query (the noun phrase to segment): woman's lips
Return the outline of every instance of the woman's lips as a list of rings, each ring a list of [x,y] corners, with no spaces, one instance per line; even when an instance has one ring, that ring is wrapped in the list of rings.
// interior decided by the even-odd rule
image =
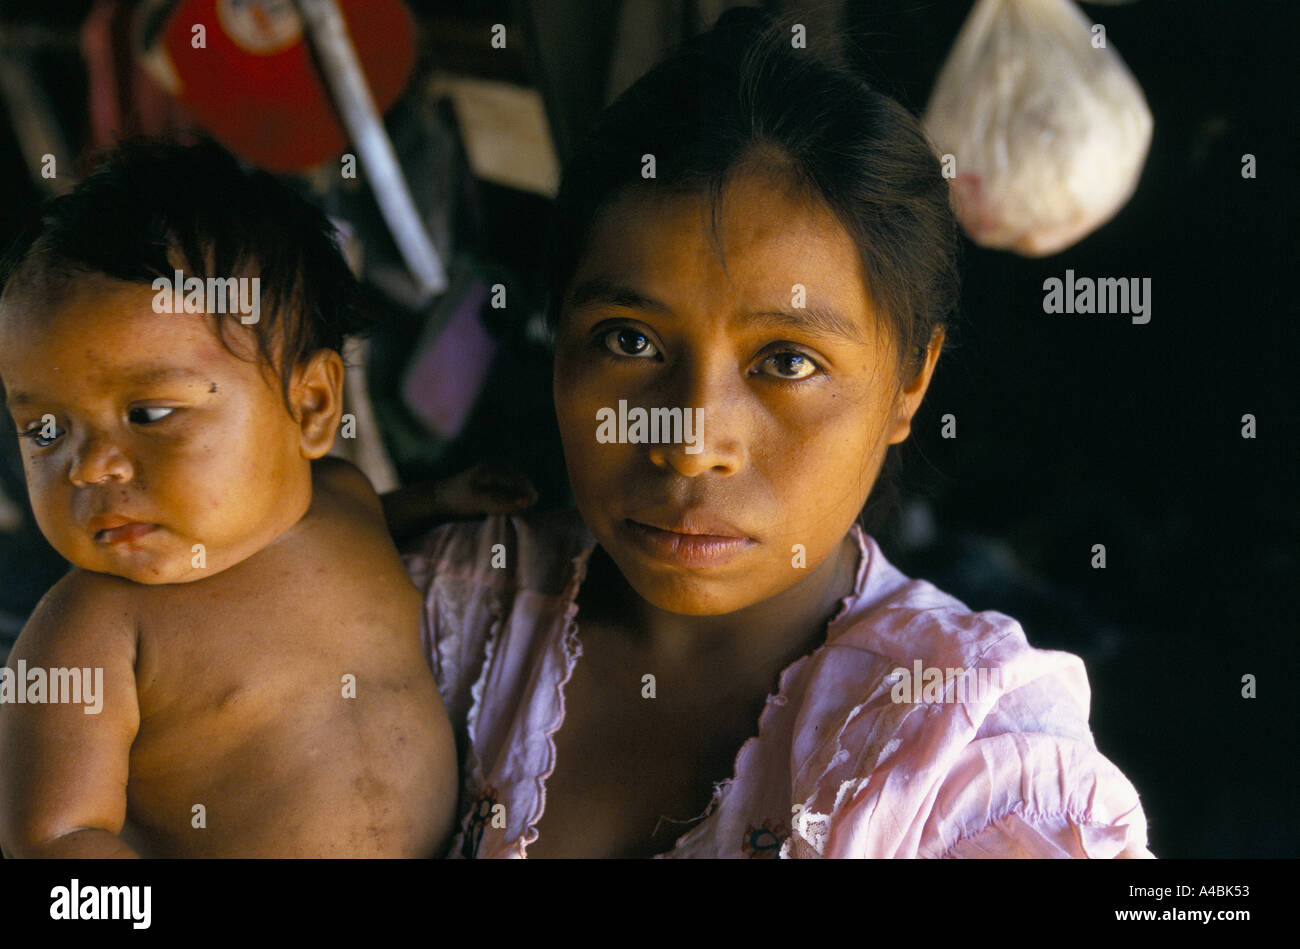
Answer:
[[[718,566],[735,559],[756,543],[751,539],[742,537],[680,532],[665,530],[628,519],[623,522],[626,532],[636,545],[654,558],[686,566],[697,567]]]
[[[95,540],[100,543],[113,544],[125,543],[136,540],[152,532],[157,529],[157,525],[137,522],[133,522],[119,526],[98,531],[95,535]]]

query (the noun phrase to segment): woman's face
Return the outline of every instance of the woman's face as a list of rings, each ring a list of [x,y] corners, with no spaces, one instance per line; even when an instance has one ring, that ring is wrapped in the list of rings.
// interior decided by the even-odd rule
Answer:
[[[816,568],[841,543],[864,504],[891,444],[905,440],[943,342],[937,339],[918,377],[898,387],[896,350],[868,301],[857,248],[828,208],[801,195],[781,168],[736,173],[721,199],[720,257],[709,237],[706,201],[699,195],[663,195],[636,188],[622,192],[598,214],[563,304],[557,335],[554,398],[570,480],[584,521],[638,594],[658,608],[691,616],[729,613],[777,596]]]

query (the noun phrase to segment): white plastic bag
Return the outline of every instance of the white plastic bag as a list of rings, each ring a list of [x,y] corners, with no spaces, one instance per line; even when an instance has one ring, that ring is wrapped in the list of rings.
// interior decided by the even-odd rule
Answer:
[[[1153,122],[1141,89],[1106,37],[1101,48],[1088,18],[1069,0],[978,0],[940,73],[923,121],[927,133],[949,162],[953,208],[970,239],[985,247],[1011,250],[1026,256],[1045,256],[1067,248],[1109,220],[1134,192],[1149,148]]]

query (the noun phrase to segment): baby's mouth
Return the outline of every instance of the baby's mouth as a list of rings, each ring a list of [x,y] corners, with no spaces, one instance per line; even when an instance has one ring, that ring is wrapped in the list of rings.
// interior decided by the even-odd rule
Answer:
[[[138,540],[157,529],[157,525],[139,522],[131,522],[120,526],[103,529],[95,533],[94,538],[96,542],[113,545]]]

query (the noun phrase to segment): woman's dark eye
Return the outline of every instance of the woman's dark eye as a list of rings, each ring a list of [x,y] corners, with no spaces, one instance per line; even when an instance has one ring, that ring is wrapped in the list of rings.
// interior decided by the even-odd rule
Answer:
[[[603,343],[608,350],[616,355],[637,358],[647,358],[658,355],[658,351],[646,335],[632,328],[625,327],[611,330],[603,335]]]
[[[136,407],[129,410],[128,417],[131,422],[138,424],[149,424],[154,423],[168,417],[167,414],[157,417],[152,417],[149,413],[173,413],[175,409],[170,407],[153,406],[155,407]]]
[[[768,357],[764,361],[764,365],[772,366],[775,371],[769,373],[783,380],[796,381],[808,378],[818,371],[818,367],[809,357],[797,352],[783,352]]]

